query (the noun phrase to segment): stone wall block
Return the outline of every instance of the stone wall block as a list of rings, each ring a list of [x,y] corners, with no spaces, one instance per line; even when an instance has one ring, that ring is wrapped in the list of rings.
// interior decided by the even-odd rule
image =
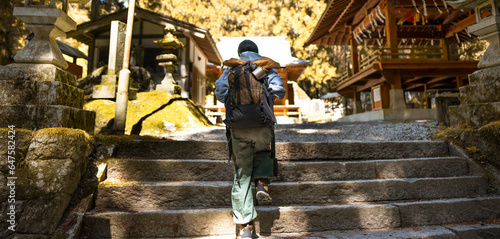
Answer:
[[[36,86],[35,81],[17,80],[2,80],[0,83],[0,105],[8,105],[21,104],[26,103],[33,102],[36,95]]]
[[[0,104],[0,123],[0,127],[6,127],[14,121],[19,128],[34,129],[60,127],[74,128],[81,129],[92,133],[94,132],[95,116],[95,112],[66,106],[56,105],[15,105],[1,106]]]
[[[64,105],[77,108],[83,108],[84,98],[83,90],[80,89],[74,86],[58,82],[37,82],[37,99],[36,104],[49,105]]]
[[[28,80],[7,80],[3,81],[0,81],[0,105],[64,105],[79,108],[83,108],[84,97],[83,90],[80,89],[74,86],[55,81],[47,81],[43,82]]]
[[[12,206],[6,201],[1,201],[0,204],[0,238],[10,238],[7,236],[13,236],[15,232],[8,229],[9,226],[11,226],[10,222],[6,221],[10,219],[10,216],[6,214],[9,213],[11,209],[8,207]],[[27,201],[17,200],[16,201],[13,205],[15,206],[15,210],[14,208],[16,219],[16,223],[19,223],[19,217],[23,212]]]
[[[472,85],[465,87],[460,87],[460,103],[463,104],[486,103],[493,102],[500,102],[500,80],[495,82],[490,82],[482,84]]]
[[[33,194],[43,194],[60,193],[73,194],[78,185],[81,177],[88,162],[84,160],[60,159],[48,159],[46,160],[30,160],[26,166],[27,175],[29,179],[29,188],[27,191]]]
[[[92,153],[93,145],[93,139],[87,133],[82,130],[63,128],[45,128],[37,131],[29,148],[27,157],[28,161],[54,159],[70,159],[76,161],[83,160]]]
[[[41,197],[29,200],[23,205],[23,211],[18,220],[18,227],[16,232],[28,234],[52,234],[56,229],[61,218],[71,199],[71,195],[65,194],[58,194],[54,195],[45,195]]]
[[[25,160],[28,150],[28,148],[31,142],[33,136],[33,132],[28,130],[15,128],[15,155],[14,155],[16,162],[16,167],[18,167],[21,162]],[[8,138],[10,129],[6,128],[0,128],[0,174],[5,173],[5,174],[9,171],[8,154],[9,153],[8,146],[8,142],[12,140]],[[0,189],[5,185],[1,184]]]
[[[22,80],[45,81],[58,81],[67,84],[72,85],[76,85],[76,77],[72,74],[61,68],[51,64],[39,64],[19,63],[15,63],[9,65],[0,67],[0,80]]]
[[[500,66],[495,66],[497,67],[488,68],[479,70],[469,75],[469,83],[471,86],[474,85],[483,84],[498,81],[499,78],[500,80]]]
[[[457,126],[461,124],[465,124],[476,127],[479,127],[500,119],[500,102],[494,102],[490,103],[482,103],[452,106],[449,107],[450,117],[450,124],[453,126]]]

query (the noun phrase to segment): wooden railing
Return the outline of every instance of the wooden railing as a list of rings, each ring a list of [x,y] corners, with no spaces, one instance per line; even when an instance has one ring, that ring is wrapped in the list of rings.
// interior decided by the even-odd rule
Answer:
[[[443,48],[440,46],[401,46],[401,47],[390,49],[392,48],[381,48],[375,49],[368,57],[361,58],[360,63],[360,70],[372,65],[376,62],[385,61],[399,61],[403,62],[406,60],[417,60],[421,59],[430,60],[437,60],[443,58]],[[349,74],[346,72],[352,70],[350,69],[346,70],[337,81],[337,85],[349,79]]]
[[[407,47],[403,46],[398,48],[382,48],[376,49],[373,53],[366,57],[361,59],[360,64],[360,70],[372,64],[377,61],[384,60],[408,60],[427,59],[425,60],[434,59],[442,59],[444,54],[443,53],[443,48],[440,46],[429,46],[421,47],[417,46]]]
[[[415,46],[410,47],[388,48],[382,48],[381,54],[382,58],[386,60],[393,59],[442,59],[443,53],[443,48],[440,46],[427,46],[423,47]]]

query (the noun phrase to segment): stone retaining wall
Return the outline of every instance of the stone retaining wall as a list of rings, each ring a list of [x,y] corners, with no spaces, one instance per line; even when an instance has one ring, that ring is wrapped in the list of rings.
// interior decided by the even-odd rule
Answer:
[[[94,147],[94,138],[82,130],[63,128],[48,128],[35,131],[14,128],[14,130],[0,127],[0,238],[53,238],[66,210],[75,193],[80,194],[77,189],[89,165],[90,156]],[[15,163],[9,164],[9,151],[14,151],[10,155],[15,157]],[[92,199],[86,196],[83,202],[90,206]],[[82,206],[82,200],[73,202],[72,209],[76,205]],[[59,235],[63,238],[71,237],[68,235]],[[9,144],[15,145],[15,150],[13,147],[9,148]]]

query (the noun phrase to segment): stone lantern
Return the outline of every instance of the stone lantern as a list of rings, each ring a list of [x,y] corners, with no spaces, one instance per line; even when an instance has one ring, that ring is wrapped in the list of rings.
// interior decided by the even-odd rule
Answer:
[[[161,55],[157,55],[156,59],[160,62],[159,65],[165,68],[166,74],[164,78],[160,84],[156,86],[156,90],[163,91],[173,95],[175,93],[180,93],[175,90],[176,86],[178,87],[177,83],[174,79],[172,74],[177,66],[178,61],[177,56],[173,53],[178,49],[182,49],[184,46],[182,42],[177,39],[172,33],[176,30],[174,26],[169,23],[164,29],[164,38],[160,40],[153,42],[157,45],[164,50]]]
[[[62,9],[57,8],[55,0],[25,0],[25,7],[15,7],[13,14],[25,23],[25,27],[34,33],[34,37],[14,58],[15,63],[46,63],[53,64],[66,70],[68,66],[55,40],[56,37],[65,36],[68,31],[76,29],[76,22],[67,15],[68,3],[85,3],[90,0],[59,0],[62,4]]]
[[[76,87],[76,77],[65,70],[68,66],[55,40],[59,36],[65,36],[66,32],[76,29],[76,22],[67,15],[68,3],[85,3],[90,0],[59,0],[62,4],[56,4],[56,0],[26,0],[24,7],[14,7],[13,15],[25,23],[25,27],[33,32],[34,36],[14,57],[15,63],[0,67],[0,95],[4,96],[0,98],[0,127],[6,127],[11,124],[15,124],[17,128],[34,129],[57,127],[77,128],[93,133],[95,116],[95,112],[83,110],[84,97],[83,90]]]
[[[486,68],[500,65],[500,14],[500,0],[460,0],[458,1],[447,1],[451,6],[457,9],[473,9],[475,12],[476,20],[476,24],[472,25],[468,28],[469,32],[480,37],[480,39],[487,40],[490,44],[479,63],[477,68]]]
[[[469,86],[460,87],[460,105],[450,107],[450,122],[452,126],[457,126],[463,124],[475,127],[480,127],[489,123],[500,119],[500,89],[500,0],[461,0],[459,1],[447,1],[451,6],[458,9],[474,9],[476,17],[476,24],[472,25],[468,28],[469,32],[476,35],[481,39],[487,40],[490,44],[480,61],[478,65],[479,70],[469,75]]]
[[[487,158],[484,168],[491,171],[496,166],[496,173],[500,167],[500,156],[498,153],[500,149],[500,141],[498,141],[500,113],[500,19],[500,0],[463,0],[459,1],[447,1],[452,7],[460,9],[474,9],[476,17],[476,24],[472,25],[468,28],[469,32],[476,35],[481,39],[487,40],[490,44],[488,48],[485,52],[478,65],[479,70],[469,75],[469,86],[460,87],[460,105],[449,107],[450,117],[450,122],[452,126],[467,125],[467,130],[461,133],[460,137],[465,143],[466,147],[475,146],[483,157]]]

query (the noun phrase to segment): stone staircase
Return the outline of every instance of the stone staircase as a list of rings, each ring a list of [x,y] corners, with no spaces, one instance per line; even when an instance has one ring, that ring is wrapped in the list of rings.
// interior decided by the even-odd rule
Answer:
[[[496,219],[500,219],[500,195],[488,193],[488,182],[467,159],[450,155],[448,146],[445,142],[425,141],[408,142],[299,143],[277,143],[277,154],[280,160],[279,176],[269,188],[275,203],[270,206],[257,206],[258,218],[255,224],[260,238],[499,238],[500,228]],[[189,141],[135,140],[128,147],[118,149],[118,157],[108,161],[107,179],[100,184],[95,208],[85,216],[83,238],[164,238],[177,237],[234,238],[235,228],[232,219],[230,195],[233,168],[225,164],[227,155],[225,142],[199,142]]]

